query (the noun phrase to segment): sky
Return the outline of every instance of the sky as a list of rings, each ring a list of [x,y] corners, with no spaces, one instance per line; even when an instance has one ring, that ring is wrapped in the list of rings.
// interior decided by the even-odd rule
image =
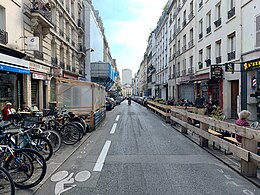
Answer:
[[[163,8],[166,4],[168,0],[92,0],[92,3],[95,9],[99,11],[105,30],[105,34],[109,44],[110,50],[112,56],[117,62],[117,66],[121,77],[122,73],[122,70],[127,68],[132,70],[133,76],[138,70],[147,46],[147,41],[150,34],[152,30],[154,30],[163,10]]]

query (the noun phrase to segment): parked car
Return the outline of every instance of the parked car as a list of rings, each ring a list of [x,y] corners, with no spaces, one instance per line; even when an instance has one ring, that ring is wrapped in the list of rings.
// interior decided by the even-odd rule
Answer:
[[[120,96],[116,97],[116,98],[115,102],[116,100],[116,105],[120,105],[120,104],[124,99],[124,97],[123,96]]]
[[[151,97],[144,97],[143,102],[143,106],[147,107],[145,106],[147,106],[147,101],[152,100],[154,99]]]
[[[106,98],[106,110],[112,110],[114,107],[114,102],[111,98],[107,97]]]

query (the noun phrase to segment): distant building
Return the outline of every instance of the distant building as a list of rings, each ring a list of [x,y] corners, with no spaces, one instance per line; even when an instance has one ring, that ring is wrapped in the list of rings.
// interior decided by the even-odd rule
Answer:
[[[123,69],[122,72],[122,85],[128,85],[126,84],[130,85],[132,82],[132,70],[128,69]]]

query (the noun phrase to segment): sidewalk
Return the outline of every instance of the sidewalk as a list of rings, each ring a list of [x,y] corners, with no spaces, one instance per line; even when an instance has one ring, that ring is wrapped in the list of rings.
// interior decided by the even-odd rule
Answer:
[[[37,194],[37,190],[44,184],[46,180],[51,177],[60,166],[77,150],[81,145],[85,143],[86,140],[90,137],[91,133],[87,133],[80,141],[80,142],[74,145],[68,145],[62,144],[61,148],[55,153],[54,153],[52,157],[47,163],[47,171],[43,181],[35,187],[30,189],[22,189],[16,188],[16,194],[23,195],[28,195]]]

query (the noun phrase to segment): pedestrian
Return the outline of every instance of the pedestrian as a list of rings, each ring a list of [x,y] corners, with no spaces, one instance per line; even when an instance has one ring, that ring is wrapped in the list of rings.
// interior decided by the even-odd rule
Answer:
[[[250,112],[246,110],[243,110],[239,113],[238,114],[239,119],[237,120],[236,120],[235,124],[241,126],[250,126],[250,125],[247,120],[251,115],[251,113]],[[241,136],[236,134],[235,136],[237,141],[241,143],[242,142],[242,138]]]
[[[28,107],[26,102],[23,102],[21,108],[20,107],[19,111],[24,112],[31,112],[31,110],[29,106]]]
[[[198,108],[203,108],[204,107],[203,102],[203,100],[200,96],[200,94],[198,94],[196,99],[195,102],[195,107]]]
[[[8,115],[12,114],[11,108],[12,104],[9,102],[7,102],[6,105],[2,110],[2,118],[4,121],[8,121]]]

